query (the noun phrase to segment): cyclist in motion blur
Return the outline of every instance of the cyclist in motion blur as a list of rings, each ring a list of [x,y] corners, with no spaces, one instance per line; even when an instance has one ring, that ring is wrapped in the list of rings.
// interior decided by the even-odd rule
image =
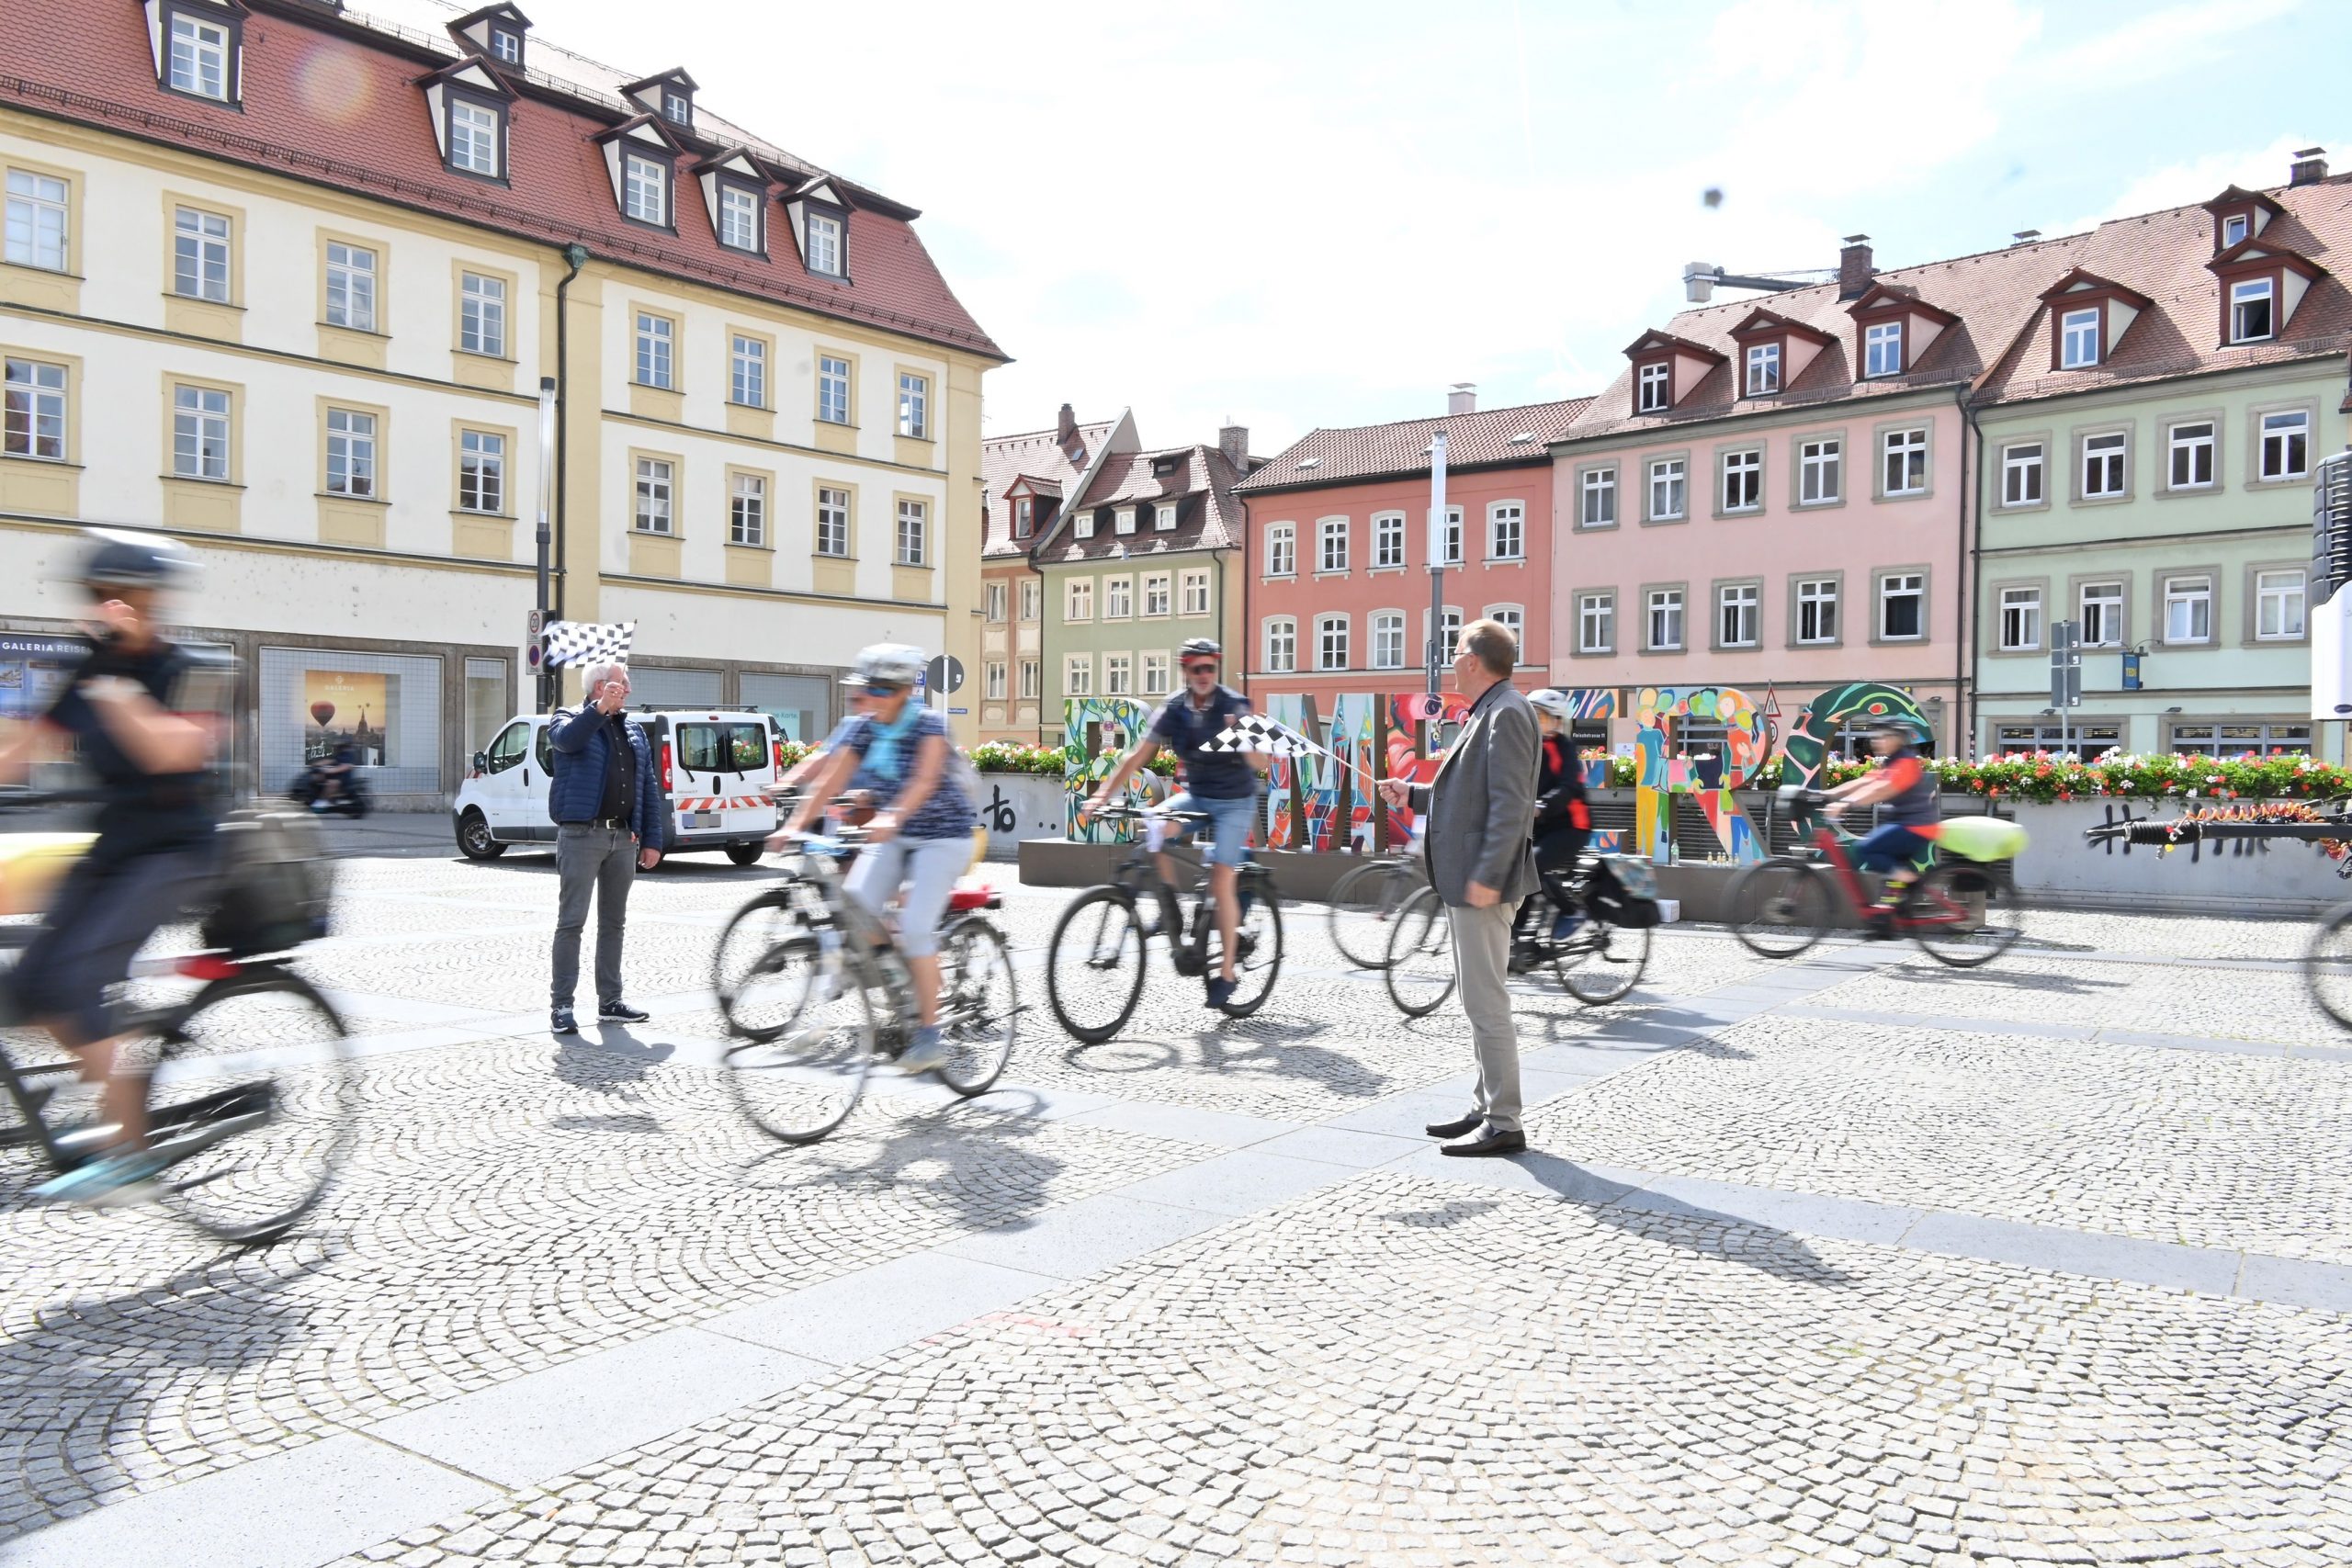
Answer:
[[[104,1204],[142,1201],[164,1162],[146,1152],[146,1072],[118,1059],[129,1039],[114,1021],[109,992],[127,979],[132,958],[152,935],[202,894],[208,885],[218,807],[211,773],[215,738],[209,724],[175,711],[175,699],[191,661],[159,628],[164,597],[193,577],[194,560],[175,541],[129,532],[92,528],[78,579],[90,602],[82,618],[91,646],[45,714],[0,746],[0,784],[19,784],[33,762],[71,738],[105,792],[94,843],[60,886],[33,941],[11,976],[21,1010],[78,1059],[84,1078],[100,1083],[102,1115],[115,1134],[109,1152],[36,1188],[35,1197]]]
[[[1849,807],[1884,804],[1883,822],[1856,842],[1853,858],[1859,870],[1886,874],[1886,879],[1877,903],[1863,912],[1865,941],[1883,941],[1894,938],[1894,913],[1918,875],[1915,864],[1939,834],[1938,782],[1921,750],[1931,738],[1924,723],[1904,715],[1883,720],[1870,735],[1871,747],[1880,761],[1875,769],[1830,791],[1827,813],[1833,820]]]

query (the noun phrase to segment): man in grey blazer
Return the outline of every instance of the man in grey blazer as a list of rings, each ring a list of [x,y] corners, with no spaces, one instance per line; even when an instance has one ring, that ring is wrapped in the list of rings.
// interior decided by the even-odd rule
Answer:
[[[1510,932],[1517,906],[1539,886],[1530,846],[1538,773],[1539,731],[1533,711],[1509,682],[1519,654],[1512,631],[1494,620],[1480,619],[1464,628],[1453,662],[1454,683],[1471,703],[1467,722],[1429,785],[1385,780],[1380,787],[1391,805],[1428,813],[1427,856],[1430,879],[1450,917],[1459,995],[1471,1021],[1479,1080],[1471,1114],[1426,1128],[1433,1137],[1466,1139],[1442,1147],[1449,1156],[1495,1156],[1525,1149],[1520,1117],[1521,1100],[1518,1044],[1505,987]]]

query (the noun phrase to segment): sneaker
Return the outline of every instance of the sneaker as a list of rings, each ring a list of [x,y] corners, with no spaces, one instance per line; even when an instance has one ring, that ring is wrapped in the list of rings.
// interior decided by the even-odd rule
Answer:
[[[556,1034],[570,1034],[577,1032],[577,1024],[573,1008],[568,1005],[552,1007],[550,1014],[550,1032]]]
[[[1525,975],[1534,969],[1542,961],[1542,954],[1533,943],[1521,940],[1512,944],[1507,963],[1507,972],[1513,976]]]
[[[1861,939],[1867,942],[1883,942],[1894,940],[1896,934],[1894,928],[1892,911],[1882,906],[1864,911]]]
[[[650,1016],[649,1012],[633,1008],[619,998],[599,1003],[598,1021],[605,1022],[638,1023],[649,1021]]]
[[[70,1202],[102,1208],[127,1207],[153,1201],[157,1196],[156,1176],[170,1163],[162,1156],[147,1150],[127,1150],[90,1161],[35,1187],[29,1196],[41,1202]]]
[[[1212,977],[1206,983],[1206,1006],[1215,1009],[1223,1009],[1230,1003],[1237,988],[1237,983],[1233,980],[1221,977]]]
[[[944,1064],[947,1052],[941,1028],[934,1025],[918,1027],[913,1031],[907,1047],[897,1060],[900,1072],[912,1076],[933,1071]]]
[[[1551,930],[1551,940],[1555,942],[1566,942],[1584,922],[1586,915],[1579,909],[1562,912],[1555,920]]]

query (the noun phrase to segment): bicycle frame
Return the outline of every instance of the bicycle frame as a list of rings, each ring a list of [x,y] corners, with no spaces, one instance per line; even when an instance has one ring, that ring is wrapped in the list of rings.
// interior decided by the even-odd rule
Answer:
[[[1192,908],[1186,908],[1186,888],[1159,874],[1158,856],[1182,847],[1192,852],[1187,863],[1196,861],[1200,852],[1187,841],[1171,841],[1154,852],[1139,839],[1114,871],[1111,881],[1135,898],[1166,893],[1177,918],[1173,929],[1161,931],[1172,952],[1204,964],[1214,921],[1196,919],[1198,909],[1215,897],[1208,885],[1209,863],[1197,860],[1195,879],[1191,888]],[[1246,909],[1246,900],[1269,874],[1247,853],[1237,872],[1237,904]],[[1163,814],[1185,824],[1184,840],[1209,819],[1204,813]]]
[[[1874,902],[1846,847],[1849,838],[1827,822],[1826,816],[1805,802],[1794,805],[1797,829],[1812,832],[1810,850],[1835,874],[1851,908],[1859,911],[1871,909]],[[1940,909],[1924,914],[1915,912],[1909,898],[1919,891],[1920,883],[1915,881],[1907,890],[1905,899],[1889,913],[1895,928],[1905,931],[1945,925],[1960,925],[1974,919],[1970,911],[1939,897]]]

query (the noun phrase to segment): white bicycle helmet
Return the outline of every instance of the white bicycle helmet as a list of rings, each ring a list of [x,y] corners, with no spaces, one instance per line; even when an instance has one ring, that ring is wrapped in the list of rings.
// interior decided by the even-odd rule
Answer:
[[[870,684],[912,687],[924,671],[927,661],[922,650],[910,645],[887,644],[872,645],[861,650],[856,658],[852,673],[842,682],[845,685],[864,685]]]
[[[1532,693],[1526,698],[1531,706],[1565,723],[1573,717],[1573,705],[1566,694],[1560,689],[1546,687]]]

